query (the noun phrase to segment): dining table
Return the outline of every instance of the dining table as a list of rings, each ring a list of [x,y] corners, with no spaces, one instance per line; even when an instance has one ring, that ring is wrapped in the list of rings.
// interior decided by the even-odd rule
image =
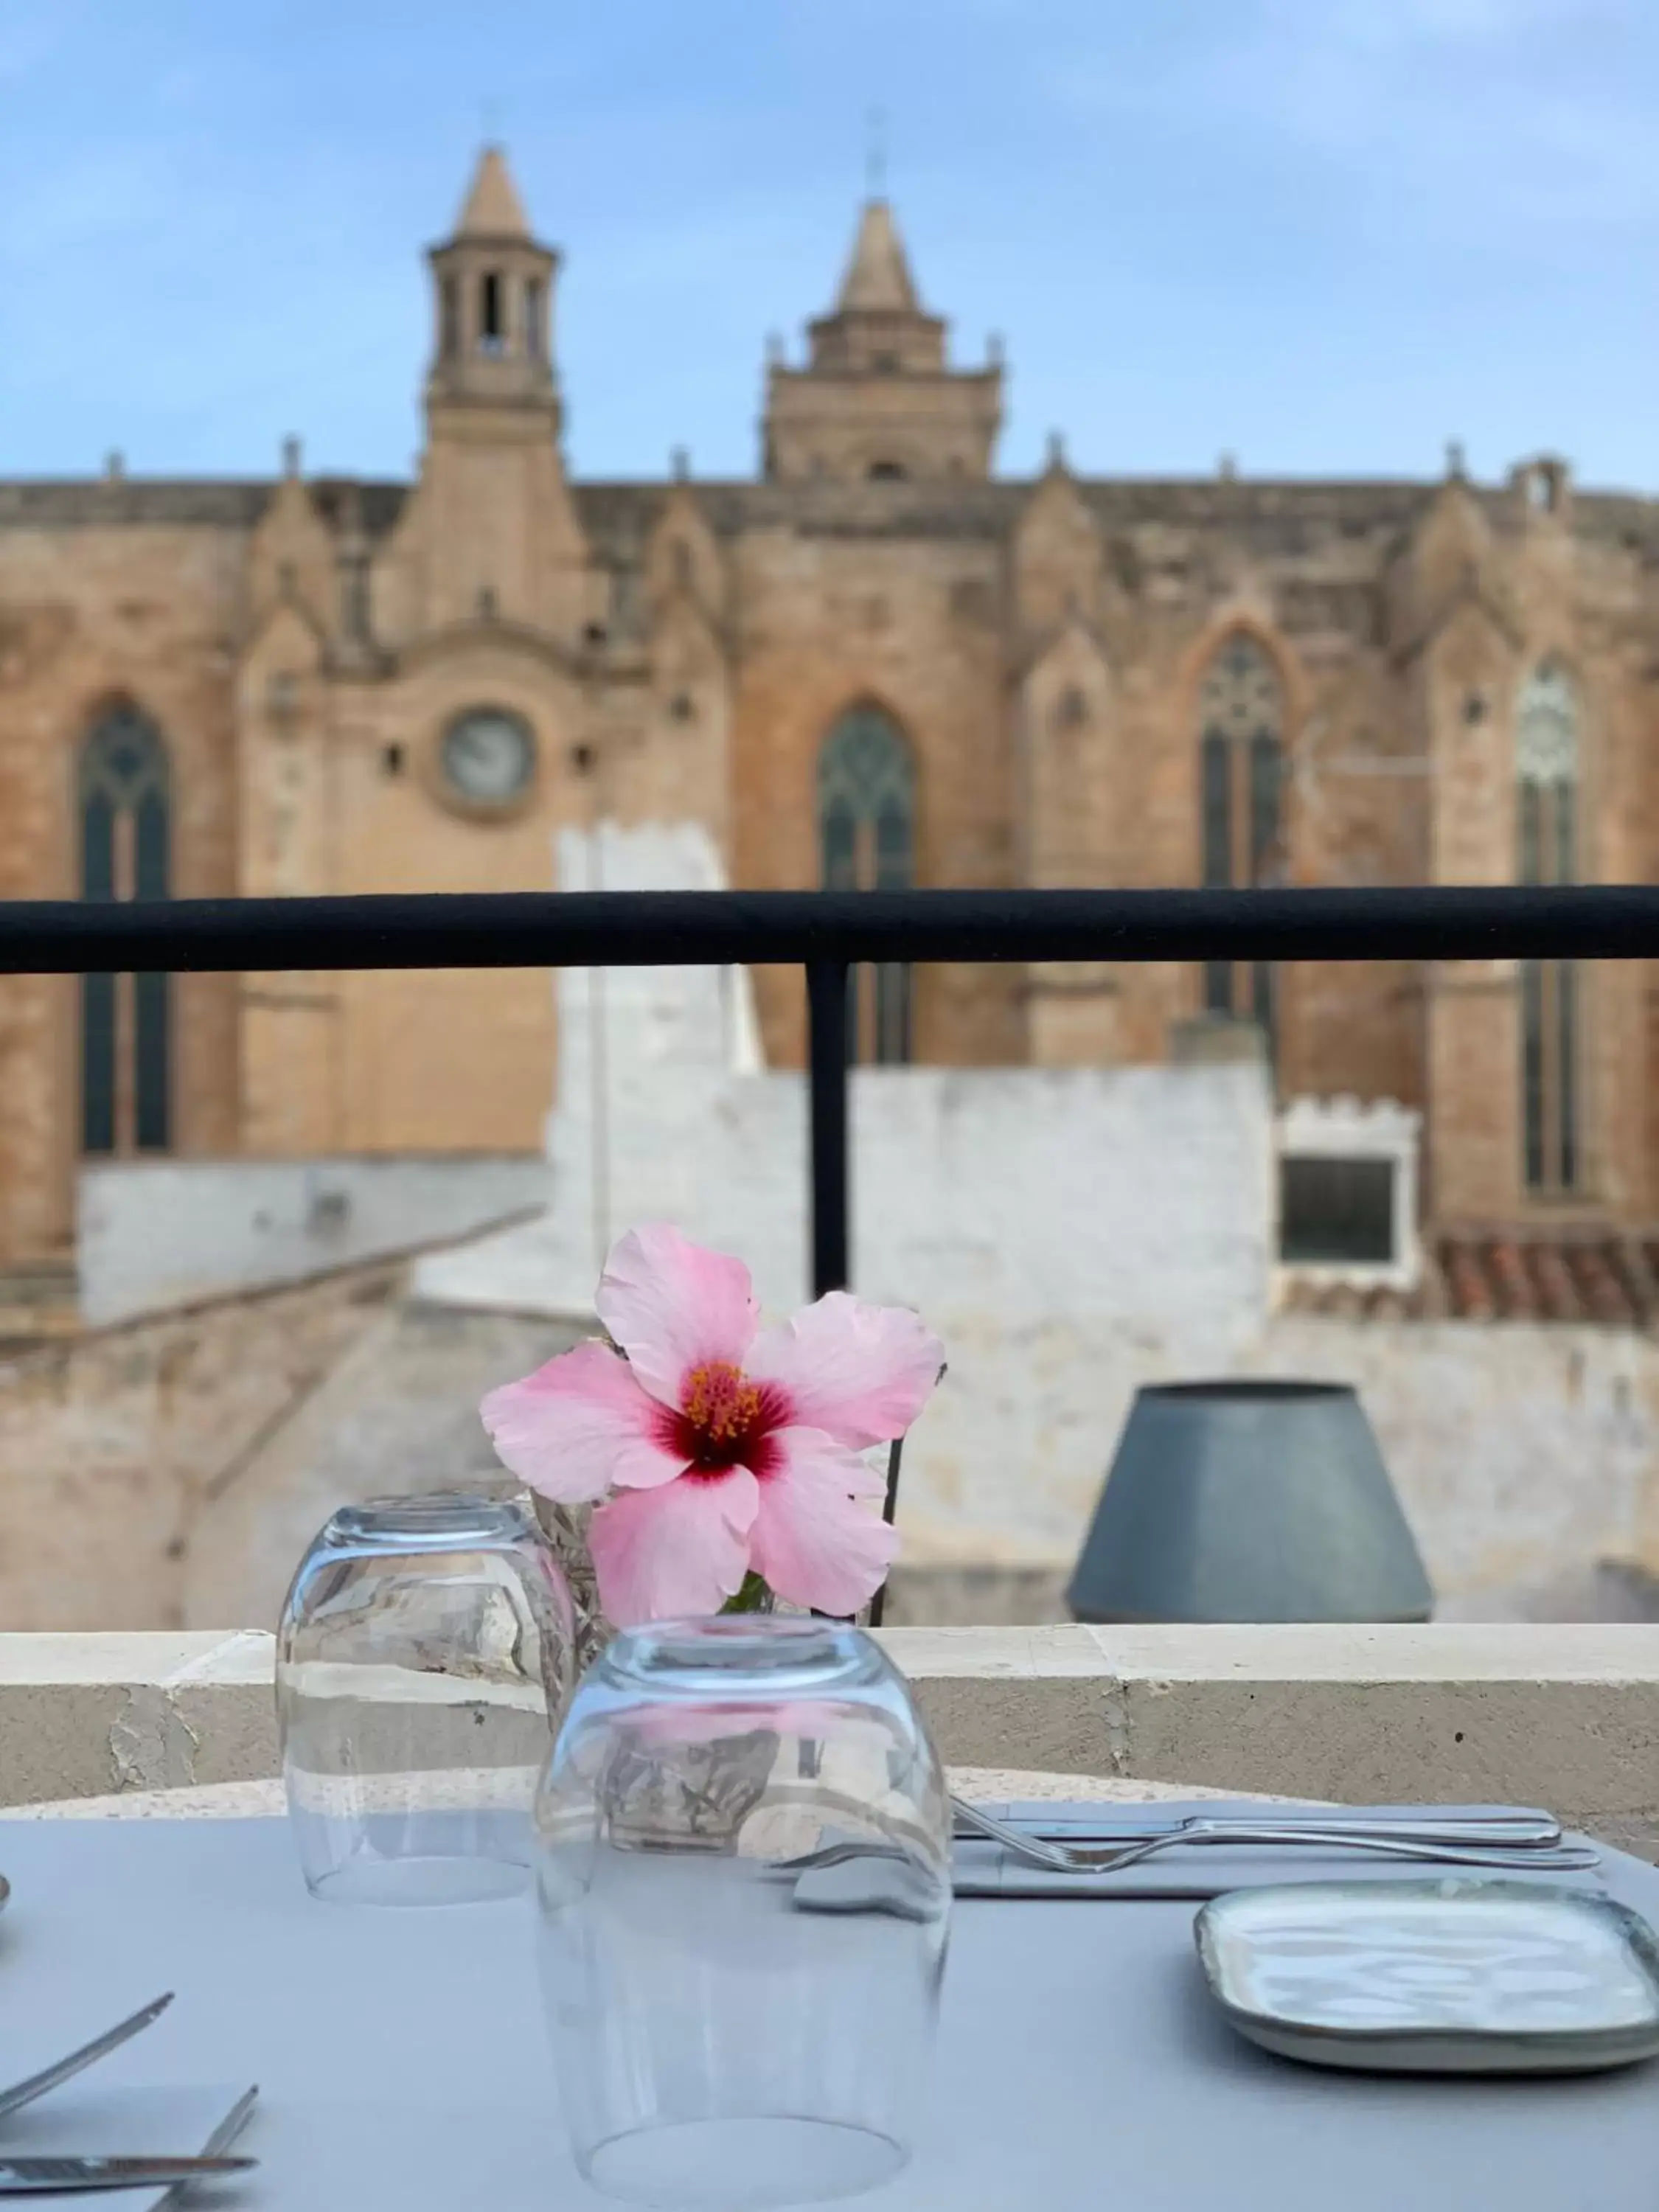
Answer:
[[[82,2100],[260,2085],[258,2107],[238,2147],[259,2161],[252,2173],[189,2193],[205,2212],[571,2212],[603,2204],[571,2163],[543,2029],[530,1897],[410,1911],[319,1903],[302,1883],[276,1784],[0,1812],[0,1869],[12,1892],[0,1918],[0,2082],[46,2063],[167,1989],[177,1998],[157,2024],[52,2096],[68,2130]],[[1209,1996],[1195,1954],[1190,1895],[1018,1896],[961,1899],[954,1914],[932,2085],[912,2163],[868,2201],[889,2212],[1650,2212],[1659,2201],[1659,2061],[1580,2076],[1453,2077],[1334,2071],[1270,2056],[1240,2039]],[[1205,1796],[1132,1784],[1105,1792],[1078,1777],[955,1776],[957,1788],[1000,1802]],[[1659,1869],[1608,1848],[1597,1881],[1608,1893],[1659,1925]]]

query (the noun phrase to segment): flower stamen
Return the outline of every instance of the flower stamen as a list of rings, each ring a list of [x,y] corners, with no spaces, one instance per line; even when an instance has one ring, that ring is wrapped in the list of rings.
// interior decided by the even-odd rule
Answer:
[[[750,1432],[763,1407],[760,1388],[746,1381],[740,1370],[726,1361],[711,1361],[690,1370],[684,1382],[681,1410],[685,1422],[712,1445],[725,1445]]]

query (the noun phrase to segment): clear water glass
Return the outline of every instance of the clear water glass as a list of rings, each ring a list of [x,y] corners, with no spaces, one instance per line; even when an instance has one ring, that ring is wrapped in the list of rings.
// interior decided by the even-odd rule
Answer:
[[[334,1901],[398,1904],[470,1902],[519,1893],[531,1884],[535,1790],[572,1685],[571,1601],[551,1547],[527,1508],[509,1498],[437,1493],[340,1507],[311,1544],[289,1590],[279,1632],[276,1668],[278,1714],[289,1808],[305,1879],[314,1894]]]
[[[854,2194],[887,2181],[908,2160],[933,2034],[951,1907],[950,1820],[941,1768],[907,1684],[868,1635],[831,1620],[738,1616],[641,1628],[617,1635],[583,1678],[561,1731],[537,1804],[540,1966],[545,2008],[566,2122],[579,2169],[603,2193],[641,2204],[748,2212]]]

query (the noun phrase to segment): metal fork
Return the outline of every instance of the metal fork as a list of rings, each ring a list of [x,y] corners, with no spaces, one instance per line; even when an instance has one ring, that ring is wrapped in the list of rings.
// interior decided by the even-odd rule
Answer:
[[[1428,1832],[1369,1830],[1352,1826],[1320,1826],[1300,1821],[1272,1826],[1255,1821],[1223,1821],[1199,1817],[1134,1842],[1103,1846],[1066,1845],[1042,1839],[1003,1823],[979,1808],[957,1802],[957,1812],[981,1835],[1027,1862],[1060,1874],[1109,1873],[1126,1869],[1173,1847],[1190,1845],[1324,1846],[1432,1863],[1513,1869],[1522,1867],[1561,1871],[1587,1871],[1600,1866],[1600,1853],[1588,1845],[1438,1840]]]
[[[1178,1834],[1198,1821],[1224,1819],[1231,1826],[1293,1826],[1424,1838],[1444,1844],[1501,1847],[1559,1846],[1563,1841],[1562,1826],[1553,1815],[1531,1808],[1491,1808],[1457,1811],[1427,1807],[1413,1809],[1262,1803],[1261,1807],[1202,1812],[1131,1808],[1127,1816],[1108,1802],[1097,1805],[1055,1805],[1051,1811],[1029,1809],[1005,1823],[1021,1834],[1070,1845],[1135,1844],[1153,1834]],[[980,1829],[993,1816],[974,1803],[953,1796],[950,1802],[958,1831]]]
[[[254,2110],[259,2093],[257,2082],[246,2091],[213,2130],[202,2148],[203,2158],[220,2157],[227,2154],[243,2131]],[[179,2181],[161,2200],[155,2212],[174,2212],[185,2204],[191,2183]]]

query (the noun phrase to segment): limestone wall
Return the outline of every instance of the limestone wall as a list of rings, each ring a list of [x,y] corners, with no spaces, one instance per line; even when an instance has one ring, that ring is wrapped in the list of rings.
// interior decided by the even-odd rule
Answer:
[[[130,519],[125,486],[88,487],[73,526],[18,527],[0,514],[0,894],[17,898],[70,897],[79,892],[81,860],[74,775],[79,749],[92,725],[113,699],[131,699],[156,723],[169,749],[173,796],[171,884],[175,896],[223,896],[238,887],[233,793],[234,704],[231,643],[243,620],[247,503],[234,486],[218,487],[201,515],[140,523]],[[75,1157],[80,1130],[78,1062],[79,988],[74,978],[15,975],[0,978],[0,1261],[63,1251],[72,1230]],[[223,1150],[235,1144],[235,981],[229,976],[193,975],[173,979],[174,1147],[187,1153]]]
[[[273,1624],[294,1565],[329,1510],[344,1499],[473,1482],[494,1466],[475,1408],[483,1391],[527,1370],[571,1340],[548,1322],[506,1316],[436,1316],[403,1297],[404,1269],[381,1263],[99,1331],[0,1365],[0,1630],[143,1629]]]

